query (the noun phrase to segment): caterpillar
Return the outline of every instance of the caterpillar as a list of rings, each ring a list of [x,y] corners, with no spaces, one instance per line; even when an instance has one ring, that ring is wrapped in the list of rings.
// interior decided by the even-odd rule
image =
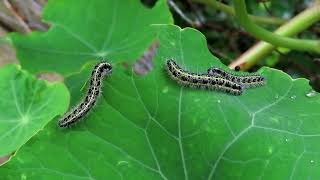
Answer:
[[[166,64],[167,70],[171,78],[176,81],[180,84],[184,86],[200,89],[204,89],[220,91],[228,93],[234,95],[241,95],[243,92],[243,86],[229,80],[219,77],[212,76],[207,74],[200,74],[192,73],[182,69],[176,62],[170,59],[171,60],[167,60]]]
[[[97,100],[97,99],[101,92],[101,88],[103,79],[106,75],[110,75],[112,72],[112,65],[104,61],[103,61],[96,64],[92,72],[90,80],[90,85],[88,89],[87,93],[82,101],[73,109],[64,115],[58,122],[58,126],[61,127],[69,127],[77,122],[90,111],[95,104]]]
[[[220,68],[214,67],[208,69],[208,75],[216,77],[220,77],[231,81],[239,84],[243,85],[244,88],[251,88],[260,86],[265,85],[266,81],[265,77],[262,76],[257,74],[248,73],[244,74],[236,75],[231,72],[228,72]]]

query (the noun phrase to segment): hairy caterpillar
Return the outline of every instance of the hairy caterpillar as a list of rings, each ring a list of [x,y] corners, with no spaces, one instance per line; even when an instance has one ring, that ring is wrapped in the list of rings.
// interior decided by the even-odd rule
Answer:
[[[243,86],[229,80],[219,77],[211,76],[207,74],[199,74],[188,72],[184,70],[177,64],[172,60],[167,60],[166,65],[167,65],[167,69],[171,78],[175,80],[179,83],[185,86],[202,89],[215,90],[225,92],[234,95],[241,95],[243,92]]]
[[[96,102],[98,97],[101,92],[101,87],[103,79],[106,75],[110,75],[112,72],[112,65],[104,61],[97,63],[92,72],[92,73],[90,81],[90,85],[86,95],[84,99],[73,109],[69,112],[67,113],[59,120],[58,125],[61,127],[68,127],[72,125],[78,121],[89,112]]]
[[[251,88],[260,86],[265,85],[266,82],[264,77],[260,75],[248,73],[246,74],[242,74],[236,75],[231,72],[228,72],[220,68],[214,67],[208,69],[208,75],[215,77],[220,77],[231,81],[239,84],[243,85],[244,88]]]

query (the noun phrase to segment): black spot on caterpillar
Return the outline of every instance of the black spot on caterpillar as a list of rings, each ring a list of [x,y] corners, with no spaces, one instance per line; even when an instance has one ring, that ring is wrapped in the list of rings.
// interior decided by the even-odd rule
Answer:
[[[220,77],[231,81],[239,84],[243,85],[244,88],[251,88],[260,86],[265,85],[266,81],[264,77],[260,75],[256,74],[249,73],[237,75],[231,72],[228,72],[220,68],[214,67],[208,69],[208,75],[215,77]]]
[[[58,122],[59,127],[68,127],[76,123],[77,122],[90,111],[96,102],[98,97],[101,92],[101,87],[103,79],[106,75],[110,75],[112,72],[112,65],[104,61],[97,63],[93,70],[91,75],[90,84],[86,95],[82,101],[73,109],[64,115]]]
[[[172,79],[176,81],[180,84],[184,86],[196,88],[201,89],[215,90],[225,92],[234,95],[240,95],[243,93],[243,89],[242,85],[240,85],[224,78],[211,76],[207,74],[200,74],[192,73],[182,69],[181,67],[172,60],[167,60],[166,65],[168,72]]]

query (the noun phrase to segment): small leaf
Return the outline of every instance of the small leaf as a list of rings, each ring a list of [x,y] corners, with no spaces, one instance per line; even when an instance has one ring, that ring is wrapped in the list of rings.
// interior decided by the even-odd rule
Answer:
[[[48,71],[57,72],[64,75],[70,74],[76,72],[87,62],[104,58],[111,62],[128,61],[136,60],[143,52],[146,47],[150,44],[155,37],[150,27],[150,24],[172,23],[172,19],[165,0],[160,0],[153,9],[144,8],[139,0],[124,1],[120,0],[71,0],[63,1],[49,1],[47,7],[44,12],[44,19],[52,25],[49,31],[44,33],[36,32],[26,36],[14,33],[11,37],[16,48],[18,57],[23,67],[31,72]]]
[[[0,98],[1,96],[0,105],[0,142],[1,146],[0,151],[0,156],[8,155],[19,148],[29,140],[34,135],[40,130],[51,120],[56,116],[65,112],[68,106],[69,94],[67,89],[64,84],[58,83],[50,84],[42,80],[38,80],[26,72],[21,70],[17,65],[7,65],[7,66],[0,68]]]
[[[157,26],[160,45],[155,61],[154,69],[145,76],[139,76],[127,71],[122,67],[116,65],[112,75],[104,81],[103,93],[98,103],[89,115],[74,128],[61,130],[57,129],[55,123],[51,123],[47,128],[24,146],[13,160],[0,169],[0,175],[8,179],[24,178],[29,179],[150,179],[171,179],[175,180],[186,179],[194,180],[203,179],[216,179],[220,180],[245,179],[279,180],[288,179],[320,179],[319,166],[320,114],[316,112],[320,102],[319,92],[311,98],[304,95],[311,89],[305,79],[293,80],[283,72],[265,67],[258,72],[267,78],[267,86],[248,90],[241,96],[234,96],[213,91],[196,90],[182,87],[168,77],[164,67],[166,58],[174,58],[181,66],[194,72],[203,72],[209,67],[213,65],[225,68],[207,49],[204,36],[197,31],[189,28],[182,30],[177,26]],[[78,79],[85,79],[90,69],[86,68],[81,74],[70,77],[67,81],[74,97],[78,97],[85,92],[80,90],[83,82]]]

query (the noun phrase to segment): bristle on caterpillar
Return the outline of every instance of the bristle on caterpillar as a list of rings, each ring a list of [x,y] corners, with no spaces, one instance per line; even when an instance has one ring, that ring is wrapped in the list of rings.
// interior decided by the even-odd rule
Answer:
[[[214,67],[208,69],[208,75],[215,77],[220,77],[231,81],[239,84],[243,85],[244,88],[252,88],[262,86],[266,84],[266,80],[265,77],[262,76],[257,74],[250,73],[236,74],[232,72],[228,72],[220,68]]]
[[[214,90],[219,91],[225,92],[229,94],[236,95],[240,95],[243,93],[243,89],[242,85],[240,85],[229,80],[223,79],[225,78],[211,76],[207,74],[200,74],[192,73],[182,69],[175,61],[171,60],[167,60],[166,65],[169,74],[172,79],[176,81],[180,84],[184,86],[200,89]]]
[[[101,92],[101,88],[103,80],[106,75],[110,75],[112,72],[112,65],[104,61],[97,63],[93,70],[91,75],[90,84],[87,93],[82,101],[74,108],[63,116],[58,122],[59,127],[67,127],[71,126],[77,122],[90,111],[96,102],[98,97],[99,96]]]

